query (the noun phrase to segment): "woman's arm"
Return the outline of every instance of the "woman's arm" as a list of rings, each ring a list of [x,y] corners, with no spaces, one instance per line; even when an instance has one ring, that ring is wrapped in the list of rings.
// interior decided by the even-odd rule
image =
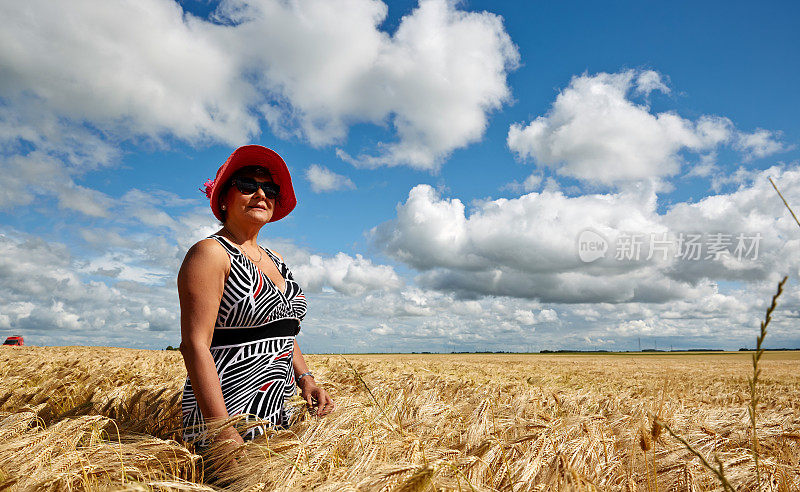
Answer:
[[[218,374],[209,349],[224,287],[225,277],[229,266],[226,252],[211,238],[195,244],[187,253],[178,275],[178,288],[181,311],[181,332],[182,340],[180,348],[196,400],[204,419],[208,422],[228,417]],[[241,436],[232,428],[228,428],[218,437],[243,443]]]
[[[312,375],[308,375],[299,380],[298,377],[308,372],[308,367],[300,350],[299,345],[295,339],[293,350],[293,369],[295,373],[295,379],[303,397],[311,408],[316,408],[316,416],[324,416],[330,413],[334,408],[333,401],[325,390],[317,385]]]

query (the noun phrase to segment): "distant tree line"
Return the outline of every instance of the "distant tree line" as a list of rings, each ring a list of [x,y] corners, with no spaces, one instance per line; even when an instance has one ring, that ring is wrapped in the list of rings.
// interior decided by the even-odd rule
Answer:
[[[800,348],[765,348],[762,350],[767,351],[796,351],[800,350]],[[755,349],[749,348],[740,348],[739,351],[752,351]]]

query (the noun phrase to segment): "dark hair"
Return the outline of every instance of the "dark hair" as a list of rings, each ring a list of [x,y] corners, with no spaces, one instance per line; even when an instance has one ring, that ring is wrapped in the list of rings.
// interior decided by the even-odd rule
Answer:
[[[226,182],[222,185],[218,197],[220,214],[222,215],[222,219],[219,223],[223,224],[227,218],[227,212],[222,208],[221,203],[229,190],[233,185],[233,180],[238,177],[247,174],[251,174],[260,177],[269,178],[275,181],[272,175],[265,167],[253,165],[254,166],[246,166],[241,168],[234,172]],[[277,204],[280,200],[280,195],[276,200]]]

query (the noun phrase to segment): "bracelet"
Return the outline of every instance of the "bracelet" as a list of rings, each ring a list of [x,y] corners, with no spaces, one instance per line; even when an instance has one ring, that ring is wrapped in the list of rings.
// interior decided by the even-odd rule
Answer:
[[[308,376],[314,378],[314,377],[313,373],[309,371],[302,374],[296,379],[296,383],[299,384],[300,381],[303,377]]]

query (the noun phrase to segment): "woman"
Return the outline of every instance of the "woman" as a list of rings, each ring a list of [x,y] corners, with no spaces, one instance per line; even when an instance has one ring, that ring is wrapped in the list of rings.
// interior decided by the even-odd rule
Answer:
[[[333,404],[326,391],[318,386],[308,368],[295,338],[306,311],[305,297],[280,255],[257,245],[258,233],[265,224],[285,217],[297,204],[287,166],[278,154],[262,146],[248,145],[237,149],[218,170],[215,179],[206,182],[205,189],[213,212],[223,225],[218,232],[197,243],[188,251],[178,274],[178,287],[181,310],[181,350],[188,374],[183,393],[182,408],[185,440],[207,445],[204,434],[204,422],[224,419],[233,415],[244,414],[266,420],[278,428],[288,425],[289,417],[284,407],[284,400],[295,393],[294,385],[299,386],[302,396],[320,417],[331,412]],[[249,428],[243,436],[231,426],[214,439],[231,440],[239,444],[264,432],[261,426]]]

